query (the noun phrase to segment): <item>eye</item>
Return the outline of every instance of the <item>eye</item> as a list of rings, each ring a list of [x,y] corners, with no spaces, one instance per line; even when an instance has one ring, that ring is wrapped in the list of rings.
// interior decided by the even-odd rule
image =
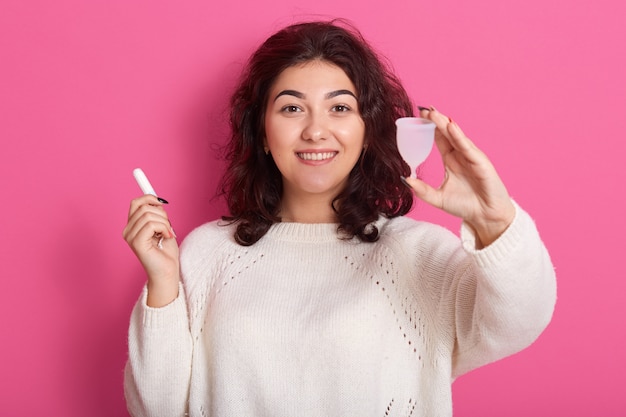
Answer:
[[[340,104],[332,107],[331,111],[336,112],[347,112],[351,110],[351,109],[349,106],[341,104]]]
[[[287,113],[293,113],[302,111],[298,106],[292,105],[287,105],[282,108],[281,111]]]

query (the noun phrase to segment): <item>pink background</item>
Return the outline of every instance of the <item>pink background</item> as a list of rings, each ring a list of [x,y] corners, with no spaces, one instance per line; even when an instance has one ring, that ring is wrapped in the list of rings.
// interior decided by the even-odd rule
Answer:
[[[129,200],[140,193],[130,173],[138,165],[144,169],[161,195],[171,201],[169,212],[179,236],[223,213],[220,201],[212,199],[221,167],[212,148],[224,139],[226,99],[243,61],[264,37],[285,24],[313,16],[341,16],[352,20],[372,43],[391,60],[416,102],[449,113],[493,160],[515,199],[533,215],[552,254],[559,278],[559,300],[553,321],[539,341],[521,353],[462,377],[454,385],[456,416],[626,416],[623,376],[626,372],[626,275],[623,268],[625,230],[623,168],[626,125],[625,3],[619,0],[435,1],[397,0],[367,4],[362,0],[301,2],[269,1],[161,1],[4,0],[0,12],[0,178],[2,205],[0,313],[0,414],[4,416],[126,416],[122,387],[128,317],[144,279],[139,265],[121,238]],[[458,222],[420,204],[411,215],[458,229]],[[435,185],[442,178],[439,160],[431,156],[422,172]]]

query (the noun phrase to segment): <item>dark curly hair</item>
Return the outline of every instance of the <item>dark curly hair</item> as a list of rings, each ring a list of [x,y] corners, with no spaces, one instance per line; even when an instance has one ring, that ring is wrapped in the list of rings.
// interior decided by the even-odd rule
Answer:
[[[399,154],[395,137],[395,119],[413,115],[413,105],[399,80],[368,44],[359,32],[344,21],[334,20],[294,24],[279,31],[267,39],[251,57],[230,102],[230,119],[231,137],[225,148],[228,165],[221,182],[221,192],[226,198],[230,215],[221,217],[226,221],[237,222],[235,241],[244,246],[252,245],[265,235],[273,223],[282,221],[278,216],[282,194],[282,176],[272,158],[264,153],[264,122],[269,91],[279,74],[287,68],[316,60],[332,63],[344,71],[356,88],[359,110],[365,125],[365,148],[358,162],[350,172],[347,187],[331,202],[339,223],[338,230],[346,238],[358,237],[365,242],[377,241],[379,232],[372,223],[381,215],[390,218],[406,214],[413,205],[413,193],[401,181],[401,176],[409,176],[412,172]]]

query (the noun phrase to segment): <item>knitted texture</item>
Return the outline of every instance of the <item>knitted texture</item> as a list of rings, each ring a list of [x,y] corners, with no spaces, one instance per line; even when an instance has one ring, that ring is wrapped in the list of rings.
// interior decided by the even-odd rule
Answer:
[[[132,314],[129,335],[129,359],[126,370],[125,389],[129,411],[134,416],[257,416],[276,417],[299,416],[452,416],[451,383],[457,376],[525,348],[533,342],[549,323],[557,296],[553,266],[530,217],[517,206],[517,217],[503,235],[486,249],[476,250],[472,232],[463,225],[460,239],[441,227],[403,217],[377,221],[381,239],[375,243],[339,239],[335,224],[278,223],[253,247],[238,246],[233,239],[234,227],[214,222],[199,227],[186,238],[181,248],[182,281],[178,298],[165,308],[147,308],[145,289]]]

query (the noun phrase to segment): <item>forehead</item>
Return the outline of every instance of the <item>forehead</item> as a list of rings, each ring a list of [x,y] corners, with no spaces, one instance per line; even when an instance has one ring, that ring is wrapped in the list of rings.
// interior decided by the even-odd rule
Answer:
[[[341,88],[350,90],[356,93],[354,85],[345,72],[339,67],[326,61],[316,60],[289,67],[282,71],[276,79],[273,85],[272,91],[281,90],[285,88],[299,89],[303,92],[309,91],[320,90],[324,92]]]

